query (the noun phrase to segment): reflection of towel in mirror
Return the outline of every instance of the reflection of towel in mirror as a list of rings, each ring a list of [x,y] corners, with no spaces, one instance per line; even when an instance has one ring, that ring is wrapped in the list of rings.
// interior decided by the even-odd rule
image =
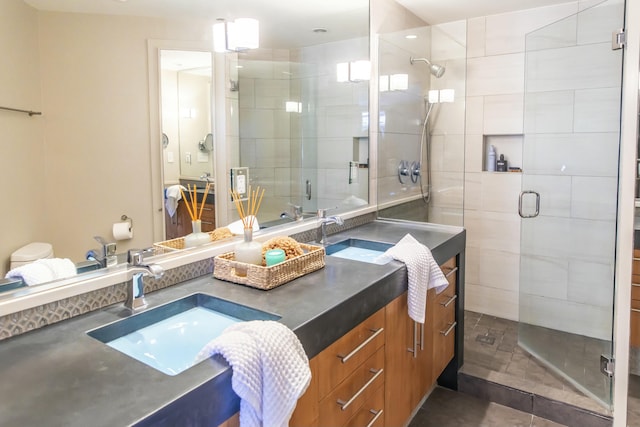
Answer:
[[[171,218],[175,215],[178,205],[178,201],[182,198],[180,190],[187,191],[185,187],[181,185],[173,185],[165,188],[165,206],[168,214]]]
[[[238,235],[243,235],[244,231],[244,224],[242,220],[238,220],[227,225],[227,227],[231,233]],[[257,231],[261,229],[257,218],[252,215],[247,215],[245,218],[245,222],[249,223],[253,223],[253,231]]]
[[[75,276],[77,272],[75,265],[71,260],[64,258],[47,258],[37,260],[31,263],[20,266],[13,269],[8,272],[5,277],[10,278],[22,279],[28,285],[34,285],[51,281]]]
[[[241,399],[240,408],[240,427],[264,426],[278,427],[287,425],[299,398],[306,391],[311,379],[311,374],[308,359],[304,350],[296,335],[283,324],[273,321],[251,321],[237,323],[229,327],[218,337],[205,346],[201,352],[207,355],[221,354],[233,368],[232,388]]]
[[[427,290],[435,287],[438,294],[448,286],[448,281],[427,247],[419,242],[411,235],[407,234],[393,247],[387,250],[384,255],[388,255],[397,260],[405,263],[408,271],[408,312],[410,317],[418,323],[424,323],[425,315]]]

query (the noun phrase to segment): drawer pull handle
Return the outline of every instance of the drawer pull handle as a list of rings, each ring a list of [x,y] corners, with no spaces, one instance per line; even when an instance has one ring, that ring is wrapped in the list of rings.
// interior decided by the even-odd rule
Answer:
[[[417,322],[413,321],[413,347],[407,348],[407,352],[413,353],[413,357],[417,359],[417,333],[418,335],[417,328]]]
[[[445,331],[440,331],[440,335],[441,333],[444,337],[445,336],[449,335],[452,330],[456,327],[457,323],[457,322],[454,321],[454,322],[450,324],[449,328]]]
[[[448,307],[451,303],[457,299],[457,294],[456,294],[452,296],[444,303],[439,303],[444,307]]]
[[[632,313],[633,312],[637,312],[640,313],[640,309],[631,308]]]
[[[636,287],[640,287],[640,284],[636,283],[632,283],[632,286]]]
[[[380,328],[376,330],[371,329],[370,331],[375,333],[372,335],[353,350],[351,352],[344,356],[339,354],[340,355],[336,355],[341,359],[342,363],[345,363],[352,357],[369,343],[373,340],[380,334],[384,331],[384,328]]]
[[[369,372],[374,373],[373,377],[358,390],[348,401],[344,402],[343,400],[339,399],[337,401],[338,404],[341,405],[341,410],[346,410],[365,390],[384,372],[383,368],[376,371],[375,369],[369,369]]]
[[[374,414],[374,418],[368,423],[366,427],[370,427],[373,426],[378,419],[383,413],[383,409],[376,411],[374,409],[370,409],[369,412],[373,414]]]
[[[445,274],[445,276],[447,279],[458,270],[458,267],[454,267],[454,268]]]

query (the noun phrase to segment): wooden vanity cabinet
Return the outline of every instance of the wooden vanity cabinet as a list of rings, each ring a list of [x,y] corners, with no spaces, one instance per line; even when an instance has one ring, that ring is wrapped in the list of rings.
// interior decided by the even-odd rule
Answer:
[[[311,360],[317,367],[315,374],[312,367],[311,395],[317,395],[316,399],[306,396],[309,391],[299,400],[289,424],[293,427],[324,426],[384,426],[384,414],[385,350],[385,308],[378,311],[336,341]]]
[[[633,254],[632,275],[631,309],[630,342],[631,347],[640,347],[640,250],[635,249]]]
[[[453,358],[455,353],[455,330],[457,325],[455,309],[457,296],[456,289],[456,273],[455,258],[440,266],[449,283],[448,287],[439,294],[435,294],[435,289],[429,290],[427,305],[427,322],[433,326],[432,331],[433,366],[432,377],[434,381],[442,372]]]
[[[401,295],[351,330],[310,360],[312,379],[308,389],[298,402],[289,424],[293,427],[361,427],[404,426],[455,355],[457,289],[456,285],[457,269],[455,257],[440,266],[449,282],[449,286],[438,295],[433,288],[428,291],[426,321],[423,328],[408,316],[407,293]],[[237,414],[225,423],[224,427],[236,427]]]
[[[456,278],[456,266],[455,257],[440,266],[449,281],[449,285],[441,294],[436,294],[434,289],[429,289],[427,297],[427,308],[424,326],[414,322],[408,315],[407,292],[386,305],[386,325],[388,333],[385,346],[385,356],[387,376],[385,395],[385,426],[401,426],[405,425],[417,407],[430,390],[454,355],[455,349],[455,300],[457,299],[455,282]]]
[[[192,232],[192,224],[190,215],[183,199],[178,204],[176,211],[173,217],[170,217],[165,208],[165,231],[167,240],[173,239],[184,236]],[[209,195],[202,210],[201,223],[201,230],[204,232],[209,232],[215,230],[215,207],[213,195]]]

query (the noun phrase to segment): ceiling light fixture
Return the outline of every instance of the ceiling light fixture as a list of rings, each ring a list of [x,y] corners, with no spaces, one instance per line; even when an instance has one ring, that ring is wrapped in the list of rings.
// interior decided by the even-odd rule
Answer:
[[[234,21],[227,21],[223,19],[218,19],[219,22],[213,25],[214,52],[239,52],[251,49],[255,49],[259,47],[259,21],[252,18],[239,18]]]

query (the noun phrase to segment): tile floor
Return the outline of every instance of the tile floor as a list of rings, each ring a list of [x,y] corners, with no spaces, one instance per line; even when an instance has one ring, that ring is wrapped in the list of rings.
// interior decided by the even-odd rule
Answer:
[[[465,363],[462,371],[470,375],[506,386],[509,393],[517,395],[517,391],[524,390],[545,396],[548,402],[563,401],[597,414],[610,415],[608,411],[548,369],[518,346],[518,326],[516,322],[472,312],[465,312]],[[413,418],[408,427],[563,427],[576,425],[581,427],[611,423],[607,421],[590,418],[586,421],[573,419],[564,424],[557,423],[533,414],[529,411],[522,411],[464,393],[436,387],[429,397]],[[640,377],[631,374],[629,384],[628,417],[628,426],[640,426]],[[576,351],[575,337],[565,337],[574,347],[575,356],[584,359],[584,353],[594,350]],[[557,346],[559,342],[549,335],[547,338]]]
[[[531,414],[473,397],[464,393],[458,392],[443,388],[437,387],[431,394],[423,406],[418,410],[408,427],[559,427],[564,426]]]
[[[552,400],[569,404],[603,416],[611,416],[611,412],[585,395],[559,376],[548,369],[518,345],[518,323],[508,320],[469,311],[465,311],[465,344],[464,365],[461,372],[468,375],[545,397]],[[526,339],[532,341],[538,335],[543,341],[536,345],[541,348],[547,347],[545,357],[555,359],[555,363],[562,363],[571,368],[573,375],[582,375],[582,380],[588,382],[597,394],[606,392],[608,385],[603,375],[599,373],[599,366],[594,361],[603,350],[604,343],[546,329],[530,335],[525,329]],[[640,377],[631,374],[629,383],[628,426],[640,426]],[[534,425],[550,425],[548,424],[530,424]]]

